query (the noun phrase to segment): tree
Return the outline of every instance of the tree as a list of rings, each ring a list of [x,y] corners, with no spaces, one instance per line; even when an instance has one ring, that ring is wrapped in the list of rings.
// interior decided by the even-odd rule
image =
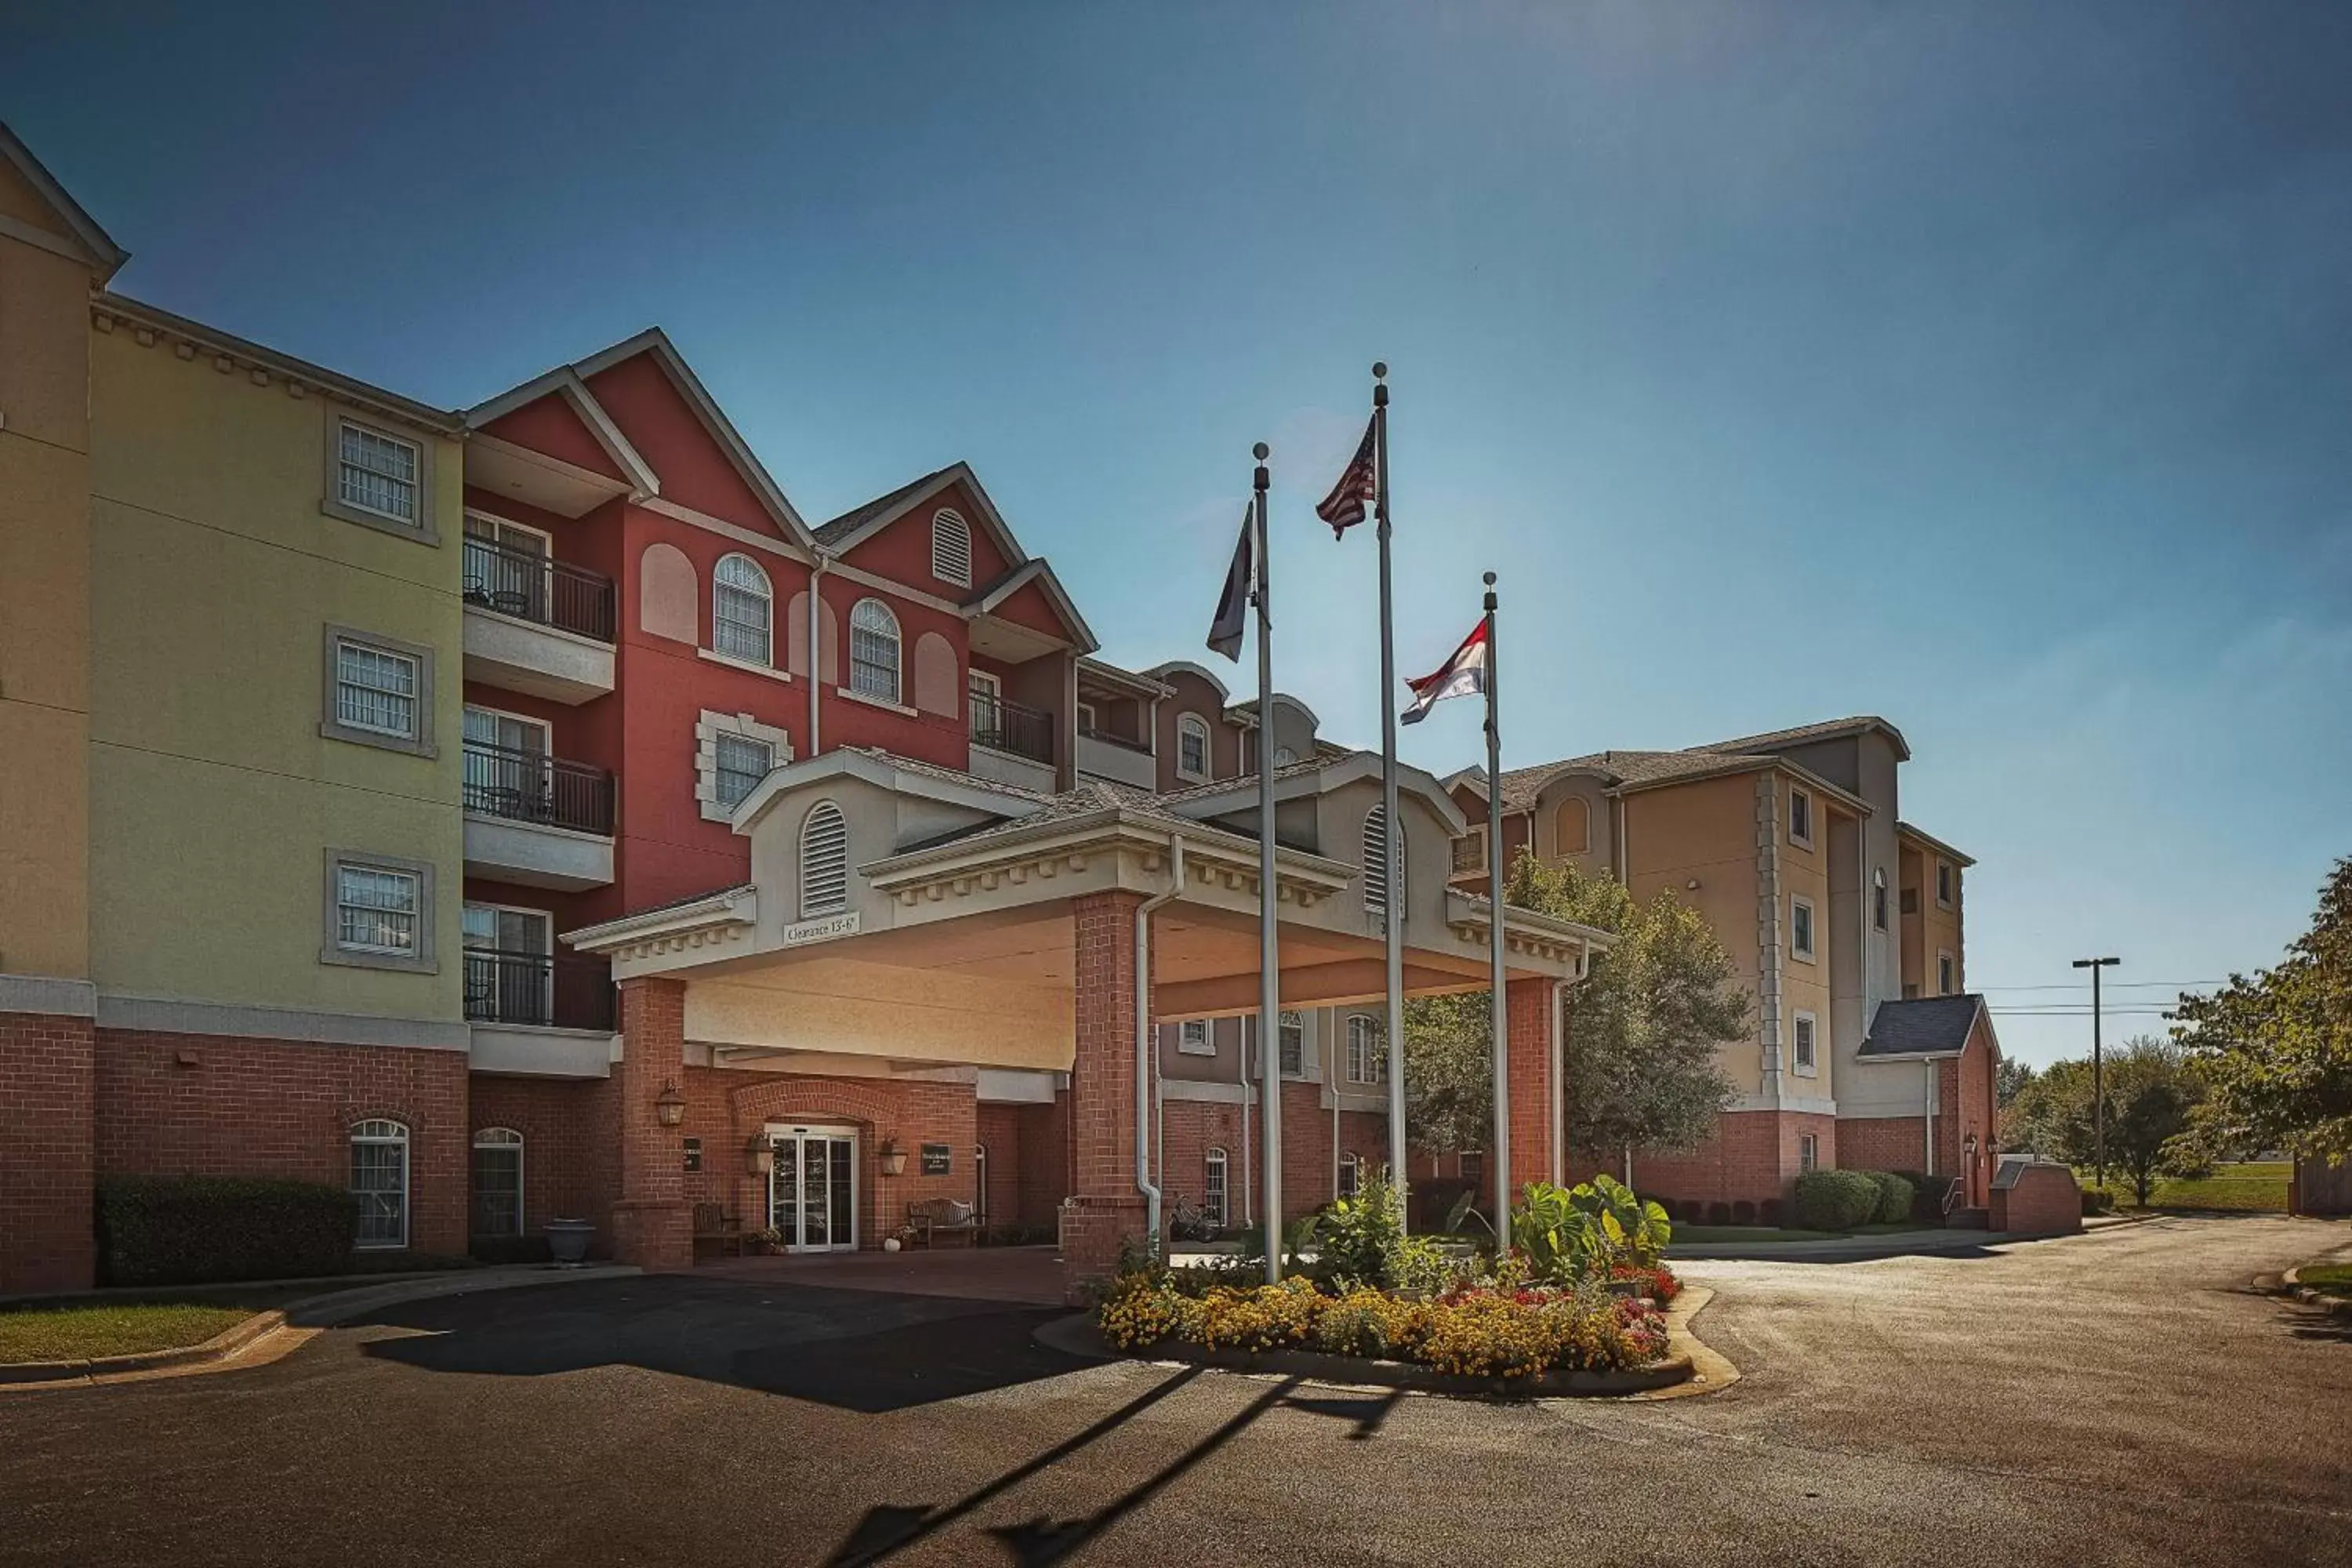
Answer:
[[[2200,1072],[2176,1044],[2145,1034],[2126,1041],[2105,1057],[2105,1152],[2108,1166],[2132,1180],[2139,1206],[2146,1207],[2160,1175],[2195,1173],[2204,1157],[2181,1137],[2205,1091]],[[2015,1139],[2044,1156],[2085,1168],[2094,1164],[2098,1149],[2092,1064],[2086,1060],[2058,1061],[2031,1079],[2005,1116]]]
[[[2035,1069],[2028,1064],[2004,1057],[1998,1064],[1996,1071],[1996,1096],[1998,1108],[2005,1116],[2016,1104],[2020,1096],[2036,1079]]]
[[[2311,930],[2291,945],[2283,963],[2251,978],[2233,973],[2227,986],[2208,996],[2182,995],[2174,1033],[2210,1083],[2210,1094],[2197,1114],[2196,1141],[2210,1154],[2229,1147],[2282,1148],[2336,1163],[2352,1155],[2352,857],[2337,861],[2322,891]]]
[[[1688,1149],[1710,1136],[1734,1089],[1716,1059],[1719,1046],[1744,1038],[1750,1028],[1750,998],[1735,985],[1733,963],[1703,918],[1666,890],[1644,905],[1612,879],[1582,873],[1571,864],[1548,865],[1522,851],[1507,882],[1506,902],[1607,931],[1621,939],[1610,952],[1596,956],[1589,979],[1570,994],[1564,1018],[1566,1142],[1580,1150]],[[1435,1151],[1491,1147],[1490,1012],[1486,993],[1415,1001],[1407,1015],[1408,1123],[1415,1144]]]

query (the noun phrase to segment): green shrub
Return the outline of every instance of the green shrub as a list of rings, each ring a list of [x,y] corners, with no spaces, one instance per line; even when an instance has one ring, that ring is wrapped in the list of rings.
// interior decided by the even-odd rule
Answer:
[[[332,1185],[281,1178],[194,1176],[114,1176],[98,1183],[96,1223],[101,1282],[112,1285],[158,1285],[309,1277],[342,1272],[351,1263],[358,1205],[352,1193]]]
[[[1913,1184],[1897,1173],[1873,1172],[1864,1173],[1878,1186],[1878,1203],[1873,1217],[1878,1224],[1906,1223],[1912,1217],[1915,1192]]]
[[[1941,1223],[1940,1202],[1941,1185],[1931,1182],[1925,1173],[1915,1170],[1898,1170],[1891,1173],[1909,1183],[1913,1189],[1913,1205],[1909,1218],[1921,1224],[1933,1225]]]
[[[2082,1214],[2085,1216],[2105,1214],[2114,1208],[2114,1195],[2107,1190],[2093,1186],[2084,1186],[2080,1192]]]
[[[1359,1285],[1383,1287],[1391,1284],[1392,1259],[1403,1237],[1403,1209],[1395,1186],[1383,1167],[1366,1173],[1355,1196],[1337,1199],[1321,1213],[1315,1232],[1320,1272],[1343,1289]]]
[[[1414,1236],[1404,1238],[1393,1252],[1390,1260],[1391,1285],[1393,1289],[1431,1296],[1441,1295],[1473,1279],[1480,1269],[1477,1256],[1444,1247],[1429,1237]]]
[[[1877,1211],[1881,1199],[1879,1184],[1864,1173],[1843,1170],[1819,1170],[1800,1175],[1795,1185],[1796,1215],[1801,1227],[1828,1231],[1847,1231],[1869,1221]]]

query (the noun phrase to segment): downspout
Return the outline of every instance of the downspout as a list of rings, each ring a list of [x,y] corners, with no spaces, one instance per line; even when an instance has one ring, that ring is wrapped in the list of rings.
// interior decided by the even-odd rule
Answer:
[[[1569,983],[1555,981],[1549,994],[1549,1141],[1550,1144],[1549,1180],[1555,1187],[1563,1184],[1565,1166],[1563,1008]],[[1632,1179],[1632,1152],[1629,1145],[1625,1154],[1626,1182],[1630,1187]]]
[[[1937,1174],[1935,1159],[1936,1150],[1935,1123],[1937,1109],[1937,1063],[1931,1058],[1923,1061],[1926,1077],[1923,1122],[1925,1129],[1925,1174],[1931,1179]]]
[[[1237,1048],[1237,1072],[1239,1083],[1244,1091],[1241,1114],[1243,1152],[1241,1174],[1243,1189],[1242,1219],[1244,1226],[1255,1224],[1253,1173],[1255,1146],[1252,1135],[1253,1111],[1249,1062],[1249,1034],[1245,1026],[1239,1037]],[[1278,1034],[1274,1068],[1278,1071]],[[1260,1050],[1263,1057],[1264,1047],[1261,1041]]]
[[[1183,888],[1184,842],[1180,834],[1171,834],[1171,878],[1169,888],[1138,906],[1135,921],[1135,994],[1136,1000],[1135,1114],[1136,1185],[1145,1199],[1150,1253],[1156,1258],[1163,1251],[1160,1232],[1161,1191],[1152,1179],[1153,1082],[1157,1054],[1150,1005],[1150,917],[1154,910],[1177,897]]]
[[[815,557],[809,579],[806,637],[806,669],[809,684],[806,757],[812,758],[818,754],[820,747],[820,704],[822,682],[821,652],[822,604],[819,583],[827,564],[825,557],[820,554]]]

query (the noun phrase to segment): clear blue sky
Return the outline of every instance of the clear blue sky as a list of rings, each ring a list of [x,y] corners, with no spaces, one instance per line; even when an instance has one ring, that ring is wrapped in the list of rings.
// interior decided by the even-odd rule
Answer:
[[[2073,955],[2121,952],[2118,983],[2204,980],[2275,958],[2352,833],[2352,8],[2337,5],[1376,5],[674,6],[8,6],[0,111],[134,255],[123,290],[426,400],[461,405],[657,321],[694,362],[803,513],[820,520],[954,458],[971,460],[1032,552],[1048,554],[1119,661],[1197,657],[1258,437],[1276,445],[1279,678],[1347,741],[1378,739],[1371,539],[1335,545],[1308,514],[1360,428],[1370,361],[1393,365],[1401,662],[1433,667],[1475,617],[1480,569],[1504,573],[1507,766],[1596,749],[1675,746],[1858,710],[1885,714],[1912,740],[1904,815],[1971,851],[1969,978],[2004,1007],[2067,1001]],[[1477,758],[1476,713],[1465,702],[1410,733],[1408,759],[1442,772]],[[2086,1023],[2007,1013],[2000,1034],[2027,1060],[2081,1048]]]

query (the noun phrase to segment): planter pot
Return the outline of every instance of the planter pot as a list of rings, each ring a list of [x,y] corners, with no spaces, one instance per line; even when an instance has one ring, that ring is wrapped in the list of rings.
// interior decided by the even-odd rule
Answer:
[[[556,1219],[549,1222],[542,1227],[549,1239],[553,1264],[561,1268],[577,1268],[584,1261],[590,1239],[593,1233],[594,1226],[583,1220],[572,1219]]]

